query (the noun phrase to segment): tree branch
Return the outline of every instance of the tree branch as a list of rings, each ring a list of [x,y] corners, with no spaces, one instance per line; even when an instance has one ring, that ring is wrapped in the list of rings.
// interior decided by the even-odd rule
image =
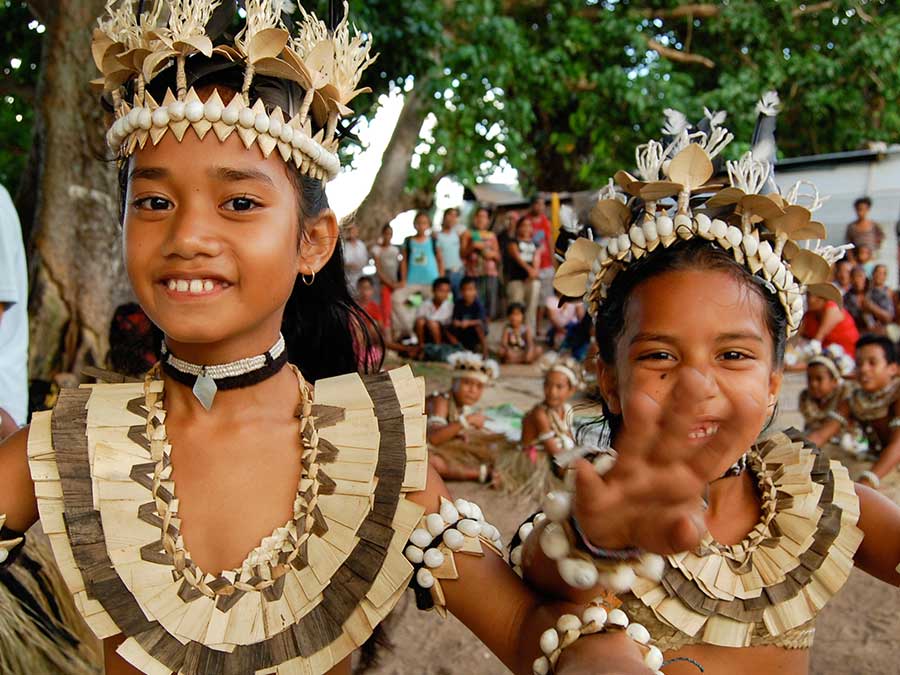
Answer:
[[[804,15],[817,13],[825,10],[834,8],[834,0],[827,0],[829,1],[820,2],[808,5],[802,5],[794,9],[792,12],[792,17],[799,17]]]
[[[699,3],[683,5],[670,9],[650,9],[642,10],[640,14],[649,18],[674,19],[689,17],[696,18],[710,18],[718,16],[721,10],[719,6],[714,4]]]
[[[680,51],[666,46],[649,37],[646,37],[647,46],[664,58],[671,61],[682,63],[700,65],[710,69],[715,68],[715,63],[707,57],[697,54]]]

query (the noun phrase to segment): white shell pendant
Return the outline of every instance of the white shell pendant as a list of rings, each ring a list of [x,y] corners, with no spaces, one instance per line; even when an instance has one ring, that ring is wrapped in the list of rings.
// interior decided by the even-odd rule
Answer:
[[[210,377],[206,374],[206,369],[204,368],[200,375],[198,375],[192,390],[194,395],[204,408],[209,411],[211,408],[218,389],[214,379]]]

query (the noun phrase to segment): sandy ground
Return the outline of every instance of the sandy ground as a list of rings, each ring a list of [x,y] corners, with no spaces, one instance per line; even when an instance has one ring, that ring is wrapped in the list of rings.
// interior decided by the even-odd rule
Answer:
[[[812,654],[812,674],[817,675],[865,675],[900,673],[900,589],[893,588],[855,569],[848,583],[822,613]],[[501,675],[509,672],[462,624],[452,617],[442,620],[433,613],[418,612],[409,593],[390,620],[387,633],[394,644],[393,652],[383,654],[381,665],[373,671],[378,675],[461,675],[466,674]],[[451,485],[453,495],[475,500],[502,532],[506,542],[523,519],[535,510],[532,504],[516,502],[482,486],[456,483]],[[525,411],[539,400],[541,384],[535,369],[519,366],[504,368],[500,382],[486,392],[484,406],[510,403]],[[778,427],[802,426],[796,404],[803,382],[803,375],[789,374],[782,392]],[[428,378],[429,390],[447,386],[447,373],[440,366],[424,365],[416,369]],[[883,489],[895,502],[900,503],[900,475],[899,471],[892,476]],[[847,460],[852,476],[861,470],[858,462]]]

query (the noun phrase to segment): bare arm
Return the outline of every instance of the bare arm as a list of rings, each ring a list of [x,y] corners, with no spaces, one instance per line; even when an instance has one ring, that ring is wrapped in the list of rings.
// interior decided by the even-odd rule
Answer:
[[[400,281],[403,285],[406,282],[408,273],[408,263],[406,254],[404,254],[401,260],[400,269]]]
[[[828,418],[819,429],[809,433],[807,437],[809,441],[820,447],[824,445],[833,437],[841,432],[842,426],[839,420]],[[849,406],[846,401],[842,401],[838,404],[837,411],[845,419],[849,419]]]
[[[438,268],[439,276],[442,277],[445,275],[445,266],[441,249],[436,247],[435,252],[436,260]]]
[[[498,555],[488,552],[482,557],[457,554],[454,559],[459,575],[457,580],[441,581],[449,610],[477,635],[479,639],[515,673],[531,674],[533,661],[539,656],[539,639],[542,632],[553,625],[561,614],[568,612],[580,613],[579,609],[565,603],[549,601],[532,593]],[[611,673],[624,674],[650,672],[643,666],[640,652],[632,641],[620,635],[596,635],[581,639],[563,653],[557,672],[570,675]],[[410,497],[431,512],[438,512],[440,496],[450,497],[445,485],[434,470],[430,468],[426,490]],[[489,589],[491,602],[484,602],[484,593]]]
[[[523,421],[522,442],[524,446],[530,445],[545,434],[552,431],[551,423],[546,411],[543,407],[535,407]],[[554,455],[558,454],[561,449],[556,437],[543,441],[545,448],[549,454]]]
[[[0,443],[0,512],[7,515],[6,526],[18,532],[25,532],[39,519],[34,484],[31,477],[27,459],[27,449],[28,427],[25,427]]]
[[[835,305],[829,305],[826,309],[823,316],[818,330],[814,338],[822,343],[829,333],[839,325],[843,319],[843,312]]]
[[[900,574],[897,569],[900,564],[900,508],[888,498],[875,490],[866,486],[857,484],[855,488],[860,501],[860,515],[858,526],[866,534],[855,556],[855,562],[862,570],[879,579],[895,586],[900,586]]]
[[[872,471],[882,479],[891,472],[900,462],[900,428],[892,428],[889,442],[880,455],[878,459],[872,467]],[[895,419],[900,414],[900,400],[892,405],[891,413]]]
[[[452,422],[447,424],[429,423],[427,430],[427,441],[434,445],[440,445],[449,441],[458,436],[465,429],[460,422]],[[433,416],[446,419],[449,413],[449,405],[444,397],[433,397],[427,404],[427,413],[429,417]],[[471,425],[475,427],[483,426],[484,416],[479,413],[473,413],[467,417]]]

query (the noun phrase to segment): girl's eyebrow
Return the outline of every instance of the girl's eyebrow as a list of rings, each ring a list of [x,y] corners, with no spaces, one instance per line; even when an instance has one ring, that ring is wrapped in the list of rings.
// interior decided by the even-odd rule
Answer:
[[[717,336],[716,341],[719,342],[724,342],[738,340],[749,340],[759,342],[764,342],[763,338],[758,334],[749,332],[734,332],[732,333],[727,333]]]
[[[259,181],[265,183],[271,187],[276,188],[274,182],[268,174],[260,170],[245,168],[240,169],[231,167],[218,167],[209,169],[208,174],[211,178],[224,182]]]
[[[158,180],[166,178],[170,175],[169,171],[167,169],[160,167],[134,167],[129,174],[129,180],[134,181],[135,179]]]
[[[637,333],[630,341],[631,345],[641,342],[649,341],[666,343],[671,344],[675,344],[676,340],[669,336],[663,334],[649,333]]]

